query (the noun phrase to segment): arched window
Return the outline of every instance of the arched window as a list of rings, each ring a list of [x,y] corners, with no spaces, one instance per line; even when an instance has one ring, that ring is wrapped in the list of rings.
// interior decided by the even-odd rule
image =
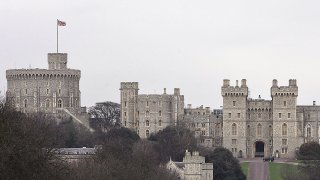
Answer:
[[[146,111],[146,116],[149,116],[149,111]]]
[[[50,100],[48,98],[45,103],[45,107],[47,111],[48,110],[50,106]]]
[[[272,125],[269,125],[269,135],[270,137],[274,134],[273,133]]]
[[[160,110],[159,112],[159,116],[162,116],[162,112]]]
[[[150,126],[149,120],[146,120],[146,126]]]
[[[237,127],[235,123],[233,123],[232,126],[232,135],[237,135]]]
[[[282,135],[285,136],[287,135],[287,125],[284,123],[282,126]]]
[[[248,125],[247,128],[247,136],[251,136],[250,125]]]
[[[62,105],[62,100],[60,98],[58,101],[58,108],[62,108],[63,104]]]
[[[310,138],[311,136],[311,126],[309,123],[306,127],[306,137]]]
[[[161,125],[162,127],[162,120],[157,121],[160,123],[158,123],[160,127]]]
[[[28,102],[26,98],[24,101],[24,107],[27,108],[28,104]]]
[[[259,123],[257,126],[257,135],[260,136],[261,136],[262,132],[262,125]]]
[[[146,130],[146,137],[149,137],[150,133],[149,135],[149,130]]]
[[[220,124],[216,124],[215,127],[215,135],[216,137],[220,136]]]

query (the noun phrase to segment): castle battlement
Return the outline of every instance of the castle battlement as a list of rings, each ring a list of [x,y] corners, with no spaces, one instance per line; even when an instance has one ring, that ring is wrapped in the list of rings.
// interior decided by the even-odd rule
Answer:
[[[277,80],[274,79],[273,82],[273,86],[271,88],[271,96],[298,96],[298,87],[295,79],[290,79],[289,81],[289,85],[287,86],[278,86]]]
[[[16,79],[35,79],[39,78],[43,79],[45,78],[49,79],[54,78],[73,78],[80,79],[81,77],[81,71],[79,70],[72,69],[58,70],[38,69],[11,69],[6,71],[6,78],[11,80]]]
[[[221,89],[222,96],[248,96],[248,88],[246,84],[246,79],[242,79],[241,81],[241,85],[239,87],[237,79],[236,84],[235,86],[230,86],[230,80],[228,79],[224,79],[223,81],[223,85]]]
[[[139,90],[138,86],[138,82],[121,82],[121,86],[120,90],[127,89],[135,89]]]

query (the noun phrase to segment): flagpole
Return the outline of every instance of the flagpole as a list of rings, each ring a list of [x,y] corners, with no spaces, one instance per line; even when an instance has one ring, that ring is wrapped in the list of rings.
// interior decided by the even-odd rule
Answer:
[[[58,52],[58,18],[57,20],[57,24],[56,22],[57,30],[57,54]]]

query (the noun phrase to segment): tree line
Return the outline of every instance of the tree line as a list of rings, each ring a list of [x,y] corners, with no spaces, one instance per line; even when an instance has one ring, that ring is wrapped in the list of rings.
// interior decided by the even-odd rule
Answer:
[[[107,131],[96,131],[92,133],[82,126],[76,123],[71,119],[64,119],[58,123],[54,117],[42,113],[26,114],[17,111],[8,104],[4,103],[0,103],[0,169],[1,179],[95,179],[99,180],[106,179],[125,180],[129,179],[146,180],[152,179],[159,180],[172,180],[179,179],[177,174],[168,171],[165,166],[170,157],[175,161],[182,161],[185,150],[191,151],[195,150],[199,151],[201,155],[206,157],[206,162],[213,162],[214,170],[214,179],[246,179],[240,168],[239,161],[233,157],[230,151],[223,148],[209,149],[203,148],[197,145],[196,140],[193,134],[190,130],[180,126],[168,127],[164,129],[156,134],[152,134],[149,139],[140,139],[136,133],[128,129],[119,126],[116,119],[112,118],[108,119]],[[93,147],[100,144],[103,147],[92,157],[92,161],[81,160],[77,166],[71,166],[65,161],[56,155],[57,148],[74,147]]]

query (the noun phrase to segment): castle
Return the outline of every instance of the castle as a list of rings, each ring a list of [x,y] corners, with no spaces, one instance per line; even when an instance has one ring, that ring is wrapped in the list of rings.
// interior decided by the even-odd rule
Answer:
[[[261,157],[273,155],[277,157],[289,158],[294,157],[296,149],[305,142],[313,141],[320,142],[320,126],[318,117],[318,113],[320,106],[316,106],[315,102],[310,106],[297,106],[298,87],[296,80],[291,79],[288,86],[278,86],[277,80],[273,80],[271,91],[271,100],[257,99],[252,99],[248,97],[249,91],[247,85],[246,80],[242,78],[240,86],[237,80],[235,87],[230,85],[230,81],[226,79],[223,83],[221,90],[221,94],[223,98],[223,109],[218,109],[211,111],[209,107],[203,108],[203,106],[196,108],[192,108],[190,104],[184,109],[184,96],[180,94],[180,90],[176,88],[173,95],[168,95],[165,88],[164,94],[138,95],[138,82],[122,82],[120,90],[121,92],[121,121],[123,126],[133,129],[143,138],[147,138],[152,133],[156,133],[167,126],[180,124],[185,125],[194,132],[200,144],[207,147],[222,146],[228,149],[237,157]]]
[[[156,133],[168,126],[184,125],[194,132],[199,144],[206,147],[213,147],[222,146],[228,148],[237,157],[260,157],[272,155],[279,157],[293,157],[298,147],[305,142],[313,141],[320,142],[319,106],[315,104],[308,106],[301,106],[297,105],[298,88],[296,80],[290,79],[288,86],[278,86],[277,80],[273,80],[271,88],[271,100],[249,98],[249,90],[245,79],[241,79],[241,85],[237,80],[235,86],[230,86],[230,81],[225,79],[221,88],[221,94],[223,98],[223,109],[216,109],[212,110],[208,107],[201,107],[193,108],[190,103],[185,108],[184,95],[180,95],[180,88],[175,88],[173,94],[168,94],[164,88],[163,94],[139,94],[138,82],[122,82],[120,88],[121,113],[120,117],[122,126],[132,129],[142,138],[148,138],[152,133]],[[81,74],[80,70],[67,69],[67,53],[48,53],[48,69],[14,69],[6,71],[7,85],[7,97],[17,110],[25,113],[42,112],[58,117],[62,114],[69,116],[88,127],[87,123],[88,116],[86,109],[81,107],[81,96],[79,85]]]
[[[171,160],[166,164],[166,168],[170,170],[171,172],[175,172],[179,177],[180,179],[189,180],[208,180],[213,179],[213,164],[211,163],[205,163],[205,157],[199,155],[199,152],[195,151],[192,153],[187,150],[186,149],[185,155],[182,162],[176,162]]]
[[[11,69],[6,71],[7,85],[7,89],[6,96],[17,110],[25,113],[42,112],[56,116],[72,117],[81,123],[85,122],[87,116],[84,112],[87,110],[81,107],[81,93],[79,89],[79,83],[81,75],[81,70],[69,69],[67,66],[67,53],[48,53],[48,69]]]

